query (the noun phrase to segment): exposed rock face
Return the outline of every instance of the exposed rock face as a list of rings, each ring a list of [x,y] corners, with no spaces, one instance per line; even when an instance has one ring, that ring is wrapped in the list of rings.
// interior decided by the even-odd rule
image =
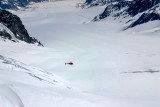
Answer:
[[[127,28],[131,27],[135,27],[137,25],[145,23],[151,21],[156,20],[160,20],[160,0],[134,0],[132,1],[123,1],[112,4],[112,3],[105,8],[104,12],[97,16],[92,20],[97,21],[98,21],[105,18],[110,17],[123,17],[121,18],[130,17],[132,18],[139,14],[138,19],[134,22]]]
[[[160,15],[156,13],[143,13],[139,18],[139,19],[132,23],[128,28],[131,28],[137,26],[137,25],[142,24],[147,22],[156,20],[160,20]]]
[[[22,22],[18,16],[14,15],[11,13],[5,10],[0,9],[0,23],[6,27],[6,28],[1,29],[0,32],[0,36],[2,37],[3,35],[3,38],[7,38],[11,40],[12,40],[14,36],[17,40],[19,40],[24,41],[31,44],[37,44],[41,46],[43,46],[38,40],[32,37],[30,37],[27,31],[22,23]],[[11,32],[10,34],[8,31],[9,29]]]
[[[154,6],[158,4],[159,2],[160,4],[160,0],[136,0],[132,1],[129,5],[127,10],[126,10],[129,15],[133,16],[137,15],[137,14],[145,11],[152,8]]]
[[[12,40],[12,37],[11,36],[7,31],[3,30],[1,31],[0,32],[0,37],[4,38],[2,39],[7,39]]]

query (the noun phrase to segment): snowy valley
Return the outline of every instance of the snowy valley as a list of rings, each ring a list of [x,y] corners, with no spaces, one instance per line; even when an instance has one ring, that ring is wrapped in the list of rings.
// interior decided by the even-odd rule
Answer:
[[[85,0],[52,0],[26,5],[26,9],[12,10],[7,10],[11,13],[5,11],[5,15],[0,9],[1,18],[0,19],[0,76],[0,107],[160,107],[160,85],[159,87],[160,80],[160,36],[160,24],[159,17],[154,20],[150,15],[141,18],[144,14],[153,13],[159,14],[160,12],[158,2],[144,11],[131,16],[127,13],[128,8],[126,5],[119,10],[114,10],[116,6],[126,1],[115,1],[97,0],[89,1],[88,5]],[[144,23],[139,23],[135,26],[125,29],[140,19],[145,20],[142,18],[148,18]],[[4,20],[7,16],[14,17],[12,21],[8,21]],[[113,9],[108,16],[105,15],[106,11],[110,11],[107,8]],[[73,65],[64,65],[69,62],[73,62]],[[14,21],[20,18],[17,25],[14,22]],[[102,14],[106,17],[101,18]],[[121,16],[114,17],[119,14]]]

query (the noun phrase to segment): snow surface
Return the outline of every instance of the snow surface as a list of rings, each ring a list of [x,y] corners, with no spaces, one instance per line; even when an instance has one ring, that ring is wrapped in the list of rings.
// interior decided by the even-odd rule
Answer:
[[[11,11],[19,16],[30,33],[43,43],[45,47],[39,47],[23,43],[13,43],[9,41],[0,41],[0,84],[7,89],[7,93],[11,93],[12,99],[8,99],[11,103],[13,98],[15,100],[15,104],[22,104],[26,107],[103,107],[160,107],[160,85],[159,87],[160,79],[160,41],[159,33],[154,31],[158,29],[158,26],[151,22],[156,27],[152,30],[148,28],[143,29],[143,26],[138,28],[130,29],[124,32],[121,31],[121,23],[112,19],[108,19],[100,22],[91,22],[94,16],[95,16],[103,11],[105,7],[95,7],[87,9],[76,8],[76,5],[81,1],[75,0],[65,0],[63,1],[47,2],[30,5],[27,10]],[[75,64],[73,66],[65,65],[65,63],[71,61]],[[0,93],[0,102],[4,99]],[[145,72],[150,70],[156,73]],[[53,85],[54,81],[59,81]],[[5,89],[0,87],[0,91]]]

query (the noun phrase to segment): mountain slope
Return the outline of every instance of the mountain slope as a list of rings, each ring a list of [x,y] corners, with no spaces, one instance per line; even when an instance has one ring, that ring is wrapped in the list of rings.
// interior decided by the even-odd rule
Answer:
[[[137,25],[145,23],[151,21],[155,20],[159,20],[160,18],[160,7],[159,9],[160,5],[159,6],[160,1],[158,0],[135,0],[131,1],[126,1],[116,2],[118,3],[108,5],[102,13],[94,18],[94,21],[96,21],[107,18],[108,17],[118,18],[122,18],[122,20],[127,18],[129,19],[125,22],[129,23],[127,22],[132,22],[130,26],[127,28],[131,27],[135,27]]]
[[[40,65],[42,66],[45,64],[46,60],[57,58],[57,57],[51,57],[55,52],[54,50],[46,48],[32,46],[27,44],[23,44],[19,45],[17,42],[17,44],[7,41],[6,42],[0,41],[1,46],[0,49],[0,54],[1,52],[0,59],[0,107],[54,107],[64,107],[62,106],[69,107],[99,107],[99,106],[98,102],[94,102],[93,100],[100,99],[102,98],[99,96],[91,95],[83,92],[79,88],[75,87],[75,86],[79,85],[69,81],[62,77],[58,76],[53,72],[56,70],[49,71],[49,72],[38,67],[34,67],[33,65],[35,65],[40,62],[41,62],[45,63]],[[37,63],[34,63],[26,64],[26,62],[28,63],[28,61],[33,61]],[[57,65],[58,64],[51,62],[53,67]],[[46,57],[46,53],[50,53],[47,55]],[[103,97],[104,102],[106,101]],[[58,52],[57,55],[58,56]]]
[[[0,55],[0,62],[1,68],[0,68],[2,71],[5,70],[14,71],[18,71],[23,72],[29,76],[35,79],[45,83],[46,84],[52,85],[54,86],[63,87],[67,89],[72,89],[70,88],[72,87],[68,86],[59,80],[58,81],[58,77],[55,76],[51,73],[45,71],[41,69],[27,65],[19,61],[15,60],[11,58],[3,57],[5,56]]]
[[[46,101],[40,102],[39,97],[42,99],[48,100],[48,102],[52,101],[50,98],[58,99],[60,92],[62,93],[66,92],[65,91],[69,93],[74,91],[71,87],[67,85],[66,81],[56,76],[51,73],[45,71],[41,69],[30,66],[23,63],[10,58],[5,57],[1,55],[0,56],[0,91],[0,106],[3,107],[25,107],[23,106],[32,107],[34,106],[43,107],[42,105],[47,105]],[[43,95],[45,95],[44,97],[40,97]],[[30,103],[28,103],[26,102],[30,101]],[[37,102],[33,102],[33,100],[35,101]],[[32,101],[33,104],[31,104]]]
[[[4,39],[8,39],[14,41],[15,41],[19,40],[24,41],[30,44],[36,44],[40,46],[43,46],[38,40],[32,37],[30,37],[27,31],[22,23],[22,22],[19,17],[5,10],[0,9],[0,17],[1,15],[0,20],[0,36],[4,38]]]

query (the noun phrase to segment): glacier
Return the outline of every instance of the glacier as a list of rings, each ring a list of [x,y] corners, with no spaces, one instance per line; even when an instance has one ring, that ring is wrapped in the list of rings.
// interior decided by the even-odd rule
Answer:
[[[27,9],[18,11],[10,10],[13,13],[19,16],[26,27],[30,35],[35,35],[35,37],[43,43],[45,47],[39,47],[32,44],[28,44],[21,42],[13,43],[8,40],[4,41],[0,41],[0,92],[6,90],[2,96],[0,93],[0,102],[4,100],[4,95],[9,95],[6,93],[10,93],[11,99],[7,99],[13,107],[16,104],[21,107],[25,106],[26,107],[68,107],[156,107],[160,106],[160,87],[159,85],[160,81],[160,72],[151,73],[145,72],[150,70],[155,71],[160,71],[160,54],[159,21],[155,21],[144,24],[137,27],[122,31],[122,23],[111,18],[97,22],[90,21],[98,14],[102,13],[105,8],[104,6],[98,6],[86,9],[77,8],[77,4],[85,1],[73,0],[63,0],[61,1],[46,2],[29,5]],[[72,66],[65,65],[65,63],[71,61],[75,64]],[[139,71],[142,73],[134,73]],[[12,103],[13,100],[16,103]]]

